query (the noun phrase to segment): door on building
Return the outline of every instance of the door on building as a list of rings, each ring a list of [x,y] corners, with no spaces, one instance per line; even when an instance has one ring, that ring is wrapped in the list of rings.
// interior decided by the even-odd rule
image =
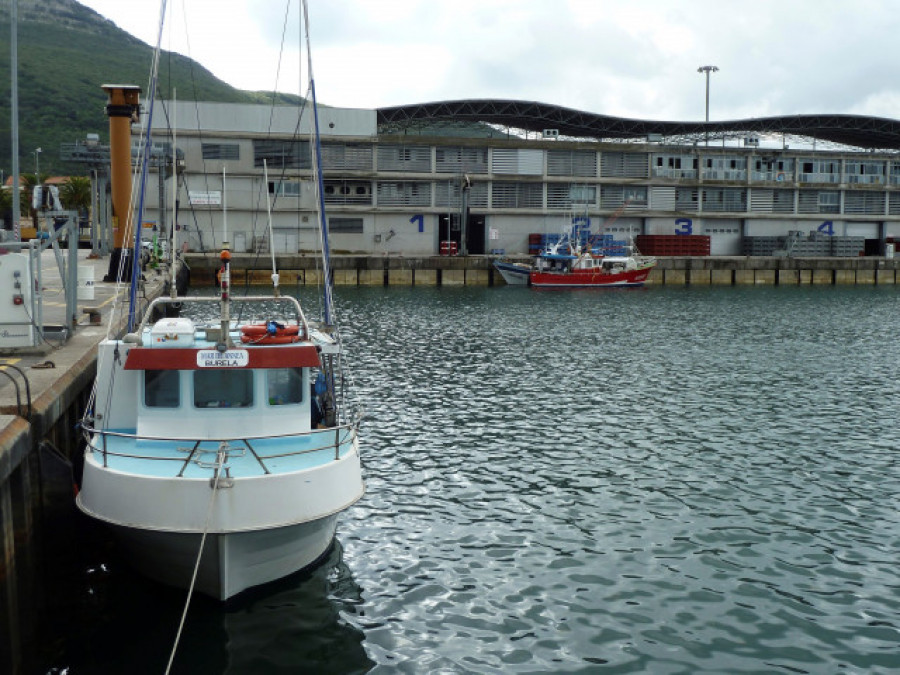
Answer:
[[[486,235],[485,230],[485,216],[477,214],[470,213],[468,217],[466,231],[466,248],[469,255],[483,255],[485,252]]]
[[[485,253],[485,238],[486,234],[485,225],[486,219],[484,214],[470,214],[467,219],[465,235],[467,253],[473,255],[481,255]],[[439,215],[438,242],[439,251],[441,242],[454,242],[458,250],[462,251],[462,241],[463,233],[460,224],[460,213],[446,213]]]
[[[296,254],[299,250],[299,234],[296,230],[282,229],[273,229],[272,251],[277,254]]]
[[[445,251],[449,248],[455,248],[458,250],[462,248],[460,221],[459,213],[446,213],[438,215],[438,251]],[[457,245],[454,247],[448,247],[444,242],[452,242]]]

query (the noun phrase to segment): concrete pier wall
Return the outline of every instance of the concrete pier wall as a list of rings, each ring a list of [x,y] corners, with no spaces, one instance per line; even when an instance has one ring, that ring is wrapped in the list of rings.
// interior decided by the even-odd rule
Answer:
[[[661,257],[647,281],[647,285],[824,285],[862,284],[867,285],[891,285],[896,284],[900,258],[867,257],[847,258],[834,257],[818,258],[756,257],[750,256],[712,256],[708,257]],[[501,285],[505,283],[488,256],[457,257],[453,256],[420,257],[344,255],[334,258],[334,281],[337,286],[417,286]],[[284,255],[276,257],[281,286],[317,285],[322,281],[320,260],[314,256]],[[234,254],[231,274],[233,286],[271,284],[271,259],[265,256]],[[214,284],[220,262],[214,254],[189,253],[186,258],[195,284]],[[528,262],[531,258],[510,256],[510,260]]]

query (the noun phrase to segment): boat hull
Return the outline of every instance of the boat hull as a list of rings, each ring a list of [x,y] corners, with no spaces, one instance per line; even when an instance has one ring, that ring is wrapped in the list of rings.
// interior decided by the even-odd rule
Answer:
[[[75,503],[82,512],[111,526],[134,567],[151,578],[176,587],[189,588],[203,533],[207,532],[195,590],[223,601],[250,587],[274,581],[312,565],[330,548],[339,515],[362,497],[364,489],[355,432],[341,446],[341,455],[338,459],[332,446],[295,456],[293,461],[310,463],[308,467],[279,474],[272,472],[243,477],[223,476],[220,483],[212,478],[212,469],[193,465],[175,477],[170,469],[162,476],[166,461],[150,458],[146,447],[141,458],[121,452],[104,459],[103,452],[86,452],[82,486]],[[249,473],[247,465],[258,461],[253,457],[235,455],[227,465],[234,474]],[[269,461],[273,470],[292,459],[275,454]],[[335,438],[336,432],[328,429],[318,436]],[[257,448],[263,447],[263,440],[254,441]]]
[[[274,581],[311,566],[323,557],[333,542],[338,516],[334,514],[314,521],[272,529],[224,534],[212,533],[207,535],[197,574],[194,590],[221,601],[225,601],[246,589]],[[163,584],[182,589],[190,588],[202,537],[201,533],[179,533],[136,529],[120,526],[112,526],[130,564],[142,574]]]
[[[493,264],[495,268],[501,275],[508,285],[527,285],[529,282],[529,275],[532,269],[530,265],[501,261],[495,261]]]
[[[530,284],[536,288],[599,288],[638,287],[643,285],[650,273],[652,267],[648,267],[612,274],[595,270],[578,270],[562,272],[549,272],[533,271],[530,275]]]

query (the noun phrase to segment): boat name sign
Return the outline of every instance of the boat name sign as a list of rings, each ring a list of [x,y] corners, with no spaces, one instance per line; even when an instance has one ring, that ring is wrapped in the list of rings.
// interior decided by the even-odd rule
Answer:
[[[249,355],[247,350],[234,350],[221,352],[217,350],[199,350],[197,353],[197,366],[200,368],[228,368],[245,367],[249,365]]]

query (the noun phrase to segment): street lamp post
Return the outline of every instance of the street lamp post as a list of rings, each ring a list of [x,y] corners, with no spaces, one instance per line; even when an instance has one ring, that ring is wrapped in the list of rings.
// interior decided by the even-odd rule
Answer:
[[[39,156],[43,149],[37,148],[34,152],[35,156],[35,184],[39,184],[40,180],[39,175]]]
[[[710,81],[710,72],[717,72],[719,68],[713,65],[706,65],[698,68],[698,73],[705,73],[706,79],[705,113],[705,121],[708,126],[709,118],[709,103]],[[706,145],[708,145],[708,129],[706,132]]]

